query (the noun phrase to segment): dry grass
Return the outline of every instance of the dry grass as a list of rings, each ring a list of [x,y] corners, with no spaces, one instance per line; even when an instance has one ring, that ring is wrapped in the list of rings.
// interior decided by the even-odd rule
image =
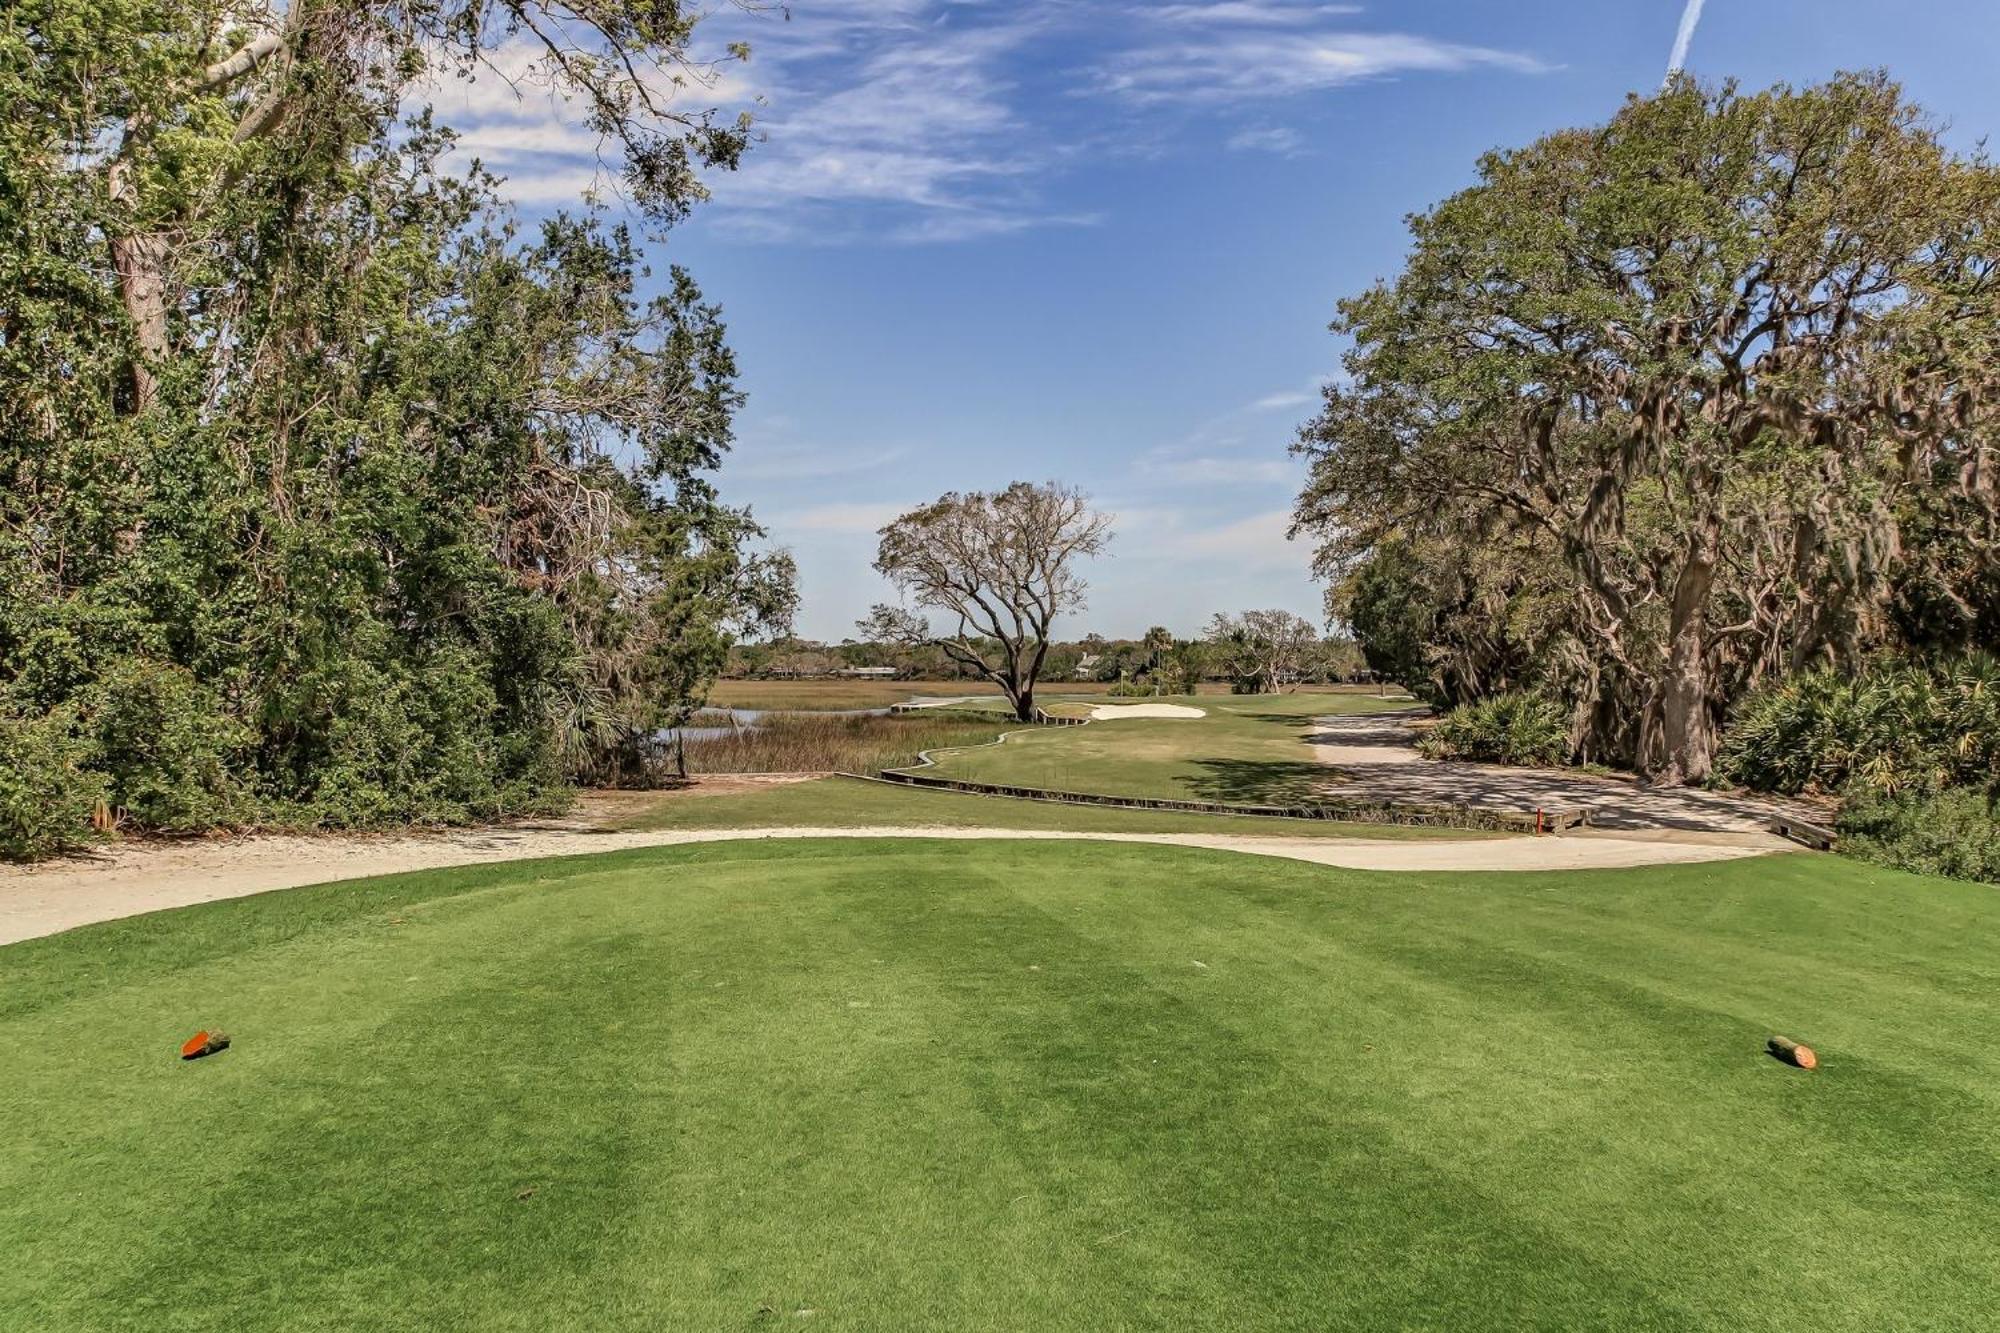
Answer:
[[[722,680],[710,689],[707,701],[714,706],[803,712],[891,706],[917,696],[1000,696],[998,688],[989,683],[972,680]],[[1063,683],[1043,687],[1067,693],[1098,693],[1110,687],[1092,682]]]
[[[690,774],[845,772],[869,773],[914,763],[922,750],[984,744],[1018,723],[997,716],[989,720],[941,711],[892,716],[832,716],[807,712],[774,714],[763,718],[758,726],[731,736],[688,742],[686,750]]]

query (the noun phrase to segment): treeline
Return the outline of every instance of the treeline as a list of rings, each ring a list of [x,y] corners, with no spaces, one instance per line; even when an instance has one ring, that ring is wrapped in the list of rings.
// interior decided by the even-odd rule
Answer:
[[[1216,615],[1199,637],[1184,638],[1159,625],[1138,638],[1111,638],[1091,632],[1077,639],[1051,642],[1043,663],[1042,680],[1058,686],[1064,681],[1125,682],[1165,694],[1191,693],[1203,682],[1228,682],[1249,694],[1307,683],[1349,683],[1369,676],[1360,647],[1350,636],[1322,634],[1306,619],[1280,609]],[[738,643],[729,653],[726,674],[738,677],[817,677],[858,669],[887,669],[901,679],[980,680],[979,672],[932,644],[850,639],[835,644],[784,635],[764,641]]]
[[[720,500],[711,477],[729,443],[736,373],[717,310],[678,268],[652,281],[630,234],[590,211],[522,231],[482,175],[446,167],[451,134],[415,110],[422,82],[470,71],[509,31],[548,42],[547,78],[572,95],[626,166],[626,191],[660,223],[699,199],[698,169],[733,164],[746,130],[705,113],[658,109],[644,85],[686,65],[690,19],[669,2],[636,17],[512,4],[506,32],[484,5],[144,3],[79,12],[62,0],[25,0],[0,27],[0,432],[0,851],[32,854],[112,821],[165,830],[253,824],[347,826],[487,817],[560,803],[571,781],[603,781],[646,761],[647,737],[682,717],[723,662],[734,630],[781,623],[791,604],[789,566],[751,553],[756,526]]]
[[[1988,680],[1978,655],[2000,646],[2000,171],[1983,155],[1949,151],[1933,124],[1883,76],[1751,94],[1679,80],[1658,96],[1632,99],[1607,126],[1562,132],[1482,160],[1477,184],[1413,220],[1413,247],[1402,274],[1341,305],[1336,331],[1354,340],[1346,370],[1297,446],[1312,464],[1297,520],[1318,537],[1332,612],[1352,624],[1371,665],[1449,707],[1530,691],[1554,702],[1553,714],[1504,709],[1568,759],[1628,766],[1665,783],[1708,780],[1725,752],[1731,775],[1747,778],[1811,759],[1745,755],[1754,735],[1787,747],[1855,747],[1835,787],[1869,771],[1864,734],[1788,729],[1764,701],[1800,681],[1845,681],[1872,700],[1896,690],[1855,684],[1918,664],[1898,679]],[[1989,758],[1982,774],[1931,766],[1937,790],[1993,781],[1991,738],[1955,733],[1949,745]],[[1938,717],[1991,718],[1990,711],[1939,704]],[[1873,705],[1824,710],[1854,720]]]

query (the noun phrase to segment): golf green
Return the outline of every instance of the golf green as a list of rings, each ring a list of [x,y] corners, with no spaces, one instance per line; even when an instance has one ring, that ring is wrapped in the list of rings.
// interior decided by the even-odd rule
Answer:
[[[2000,1280],[2000,894],[1804,854],[1628,872],[1501,875],[1369,875],[1244,856],[1122,844],[882,841],[735,843],[433,872],[279,893],[118,922],[1,949],[0,1327],[30,1331],[224,1329],[694,1330],[794,1326],[864,1329],[1967,1329],[1989,1325]],[[1763,1054],[1776,1031],[1816,1045],[1823,1067],[1802,1073]],[[175,1048],[208,1025],[231,1033],[228,1051],[184,1064]]]

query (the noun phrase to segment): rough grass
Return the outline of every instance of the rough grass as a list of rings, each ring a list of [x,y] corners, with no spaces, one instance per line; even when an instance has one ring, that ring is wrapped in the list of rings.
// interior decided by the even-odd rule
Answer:
[[[690,774],[839,771],[869,773],[915,763],[922,751],[933,748],[985,744],[998,737],[1007,725],[1000,719],[987,720],[967,715],[926,711],[914,714],[882,716],[842,716],[807,713],[766,715],[755,726],[726,737],[688,741],[685,749]]]
[[[826,778],[747,793],[716,796],[691,793],[662,793],[651,807],[619,822],[624,829],[900,827],[983,828],[1104,832],[1151,832],[1384,839],[1459,839],[1507,836],[1448,829],[1291,819],[1248,818],[1076,806],[885,785],[846,778]]]
[[[0,1327],[69,1330],[659,1330],[776,1327],[996,1330],[1440,1328],[1861,1330],[1987,1327],[2000,1280],[2000,1154],[1991,1131],[2000,1091],[2000,895],[1808,855],[1619,873],[1391,877],[1152,847],[884,843],[731,845],[438,872],[219,903],[0,949],[0,1112],[9,1134],[0,1165]],[[231,1051],[184,1065],[173,1048],[194,1027],[215,1022],[235,1036]],[[1774,1030],[1816,1044],[1824,1066],[1806,1075],[1761,1054]]]
[[[1054,728],[1011,735],[1003,745],[936,756],[935,775],[956,779],[1060,791],[1251,804],[1305,805],[1325,801],[1329,771],[1305,744],[1314,716],[1396,708],[1404,705],[1356,692],[1162,699],[1196,705],[1208,711],[1201,719],[1127,719],[1076,728]]]

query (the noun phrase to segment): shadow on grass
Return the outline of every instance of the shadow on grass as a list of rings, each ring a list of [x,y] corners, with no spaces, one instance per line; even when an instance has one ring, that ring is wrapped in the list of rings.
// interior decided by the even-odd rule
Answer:
[[[1300,806],[1327,803],[1325,785],[1331,773],[1327,766],[1313,762],[1276,760],[1205,759],[1195,763],[1200,772],[1189,780],[1188,787],[1199,799],[1244,804]]]

